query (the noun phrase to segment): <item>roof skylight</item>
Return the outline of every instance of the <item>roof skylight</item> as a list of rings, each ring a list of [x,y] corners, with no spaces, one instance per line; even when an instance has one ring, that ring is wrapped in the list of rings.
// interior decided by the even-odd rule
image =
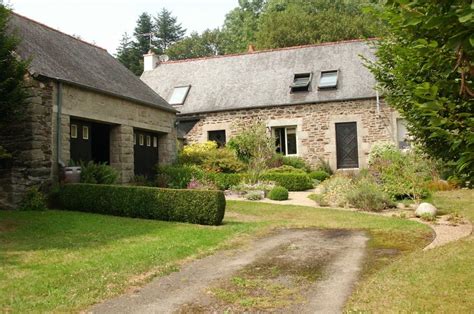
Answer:
[[[336,70],[334,71],[329,71],[321,72],[321,76],[319,82],[319,89],[337,88],[338,75],[338,71]]]
[[[189,92],[191,86],[189,85],[186,86],[181,86],[175,87],[171,96],[169,100],[169,104],[174,105],[183,105]]]

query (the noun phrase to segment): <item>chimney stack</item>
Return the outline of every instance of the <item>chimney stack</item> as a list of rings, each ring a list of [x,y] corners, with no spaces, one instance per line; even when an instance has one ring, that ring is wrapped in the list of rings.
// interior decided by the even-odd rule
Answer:
[[[253,44],[249,44],[248,47],[248,53],[252,53],[256,51],[255,46]]]
[[[159,62],[159,58],[153,51],[149,50],[147,54],[144,55],[144,72],[153,70],[158,66]]]

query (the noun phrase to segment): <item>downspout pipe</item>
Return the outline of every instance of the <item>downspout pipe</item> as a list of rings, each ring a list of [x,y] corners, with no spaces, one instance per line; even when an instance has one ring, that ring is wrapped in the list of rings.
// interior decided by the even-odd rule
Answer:
[[[376,103],[377,113],[380,114],[380,103],[379,90],[377,85],[376,88]]]
[[[62,93],[63,93],[62,86],[63,86],[61,81],[57,81],[57,93],[56,97],[57,97],[56,101],[57,105],[56,134],[57,134],[56,141],[56,156],[57,162],[59,167],[65,167],[65,163],[62,159],[62,153],[61,155],[62,149],[62,98],[63,100]]]

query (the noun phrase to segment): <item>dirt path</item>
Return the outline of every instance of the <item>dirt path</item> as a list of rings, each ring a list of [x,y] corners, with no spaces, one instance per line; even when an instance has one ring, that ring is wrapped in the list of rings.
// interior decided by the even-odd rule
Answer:
[[[258,240],[243,248],[219,253],[187,264],[178,272],[154,280],[136,293],[124,295],[95,306],[91,311],[97,313],[172,313],[242,311],[258,312],[262,311],[312,313],[337,313],[341,311],[358,277],[365,253],[367,238],[362,232],[334,230],[299,229],[284,229]]]

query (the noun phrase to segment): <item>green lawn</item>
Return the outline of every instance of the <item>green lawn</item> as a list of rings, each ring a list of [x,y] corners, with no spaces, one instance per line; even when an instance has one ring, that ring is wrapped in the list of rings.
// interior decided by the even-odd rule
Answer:
[[[379,312],[381,308],[388,309],[394,312],[428,312],[451,313],[470,313],[474,311],[474,236],[472,235],[466,238],[426,252],[417,251],[402,257],[360,283],[346,309]],[[434,195],[433,202],[439,208],[441,213],[458,213],[474,222],[474,190],[460,190],[459,191],[439,192]]]
[[[473,292],[466,279],[474,281],[468,271],[474,255],[472,239],[429,252],[421,252],[421,248],[430,242],[432,235],[431,230],[422,224],[402,219],[377,216],[363,213],[325,209],[246,202],[228,202],[225,225],[217,227],[202,226],[106,216],[82,213],[56,211],[38,212],[22,212],[0,211],[0,312],[51,311],[77,311],[85,309],[92,304],[121,293],[133,286],[142,284],[154,276],[175,270],[183,260],[210,253],[216,249],[237,245],[251,236],[264,234],[273,228],[296,227],[338,228],[366,230],[371,239],[369,245],[369,254],[363,278],[347,309],[376,310],[392,308],[396,311],[424,310],[423,306],[409,307],[413,299],[450,296],[457,290],[457,300],[466,299],[468,294]],[[423,294],[421,290],[428,284],[440,284],[435,277],[444,272],[454,280],[445,282],[440,295]],[[447,200],[445,210],[453,211],[457,207]],[[434,258],[439,264],[433,270],[429,267]],[[452,253],[466,258],[449,258]],[[473,307],[471,301],[465,301],[464,305]]]

